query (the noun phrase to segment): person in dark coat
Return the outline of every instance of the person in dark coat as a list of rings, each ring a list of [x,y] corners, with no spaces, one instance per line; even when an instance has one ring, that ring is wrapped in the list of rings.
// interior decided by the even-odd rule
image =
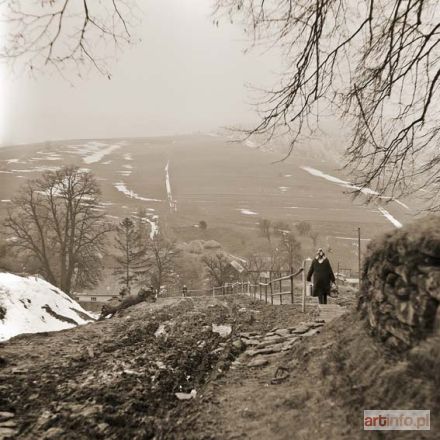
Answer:
[[[313,275],[313,289],[312,296],[319,296],[319,304],[327,304],[327,296],[330,293],[331,283],[335,283],[335,277],[331,266],[329,261],[326,256],[322,248],[319,248],[315,259],[313,260],[307,276],[307,281],[310,282]]]

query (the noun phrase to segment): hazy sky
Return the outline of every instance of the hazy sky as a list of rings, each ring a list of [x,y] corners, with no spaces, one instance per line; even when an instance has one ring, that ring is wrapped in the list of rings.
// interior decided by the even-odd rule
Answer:
[[[25,77],[15,78],[6,66],[1,66],[0,144],[17,144],[59,139],[145,136],[205,131],[226,125],[251,122],[256,117],[251,106],[251,95],[245,84],[260,86],[269,84],[279,69],[276,54],[263,54],[259,49],[243,54],[248,45],[240,26],[224,23],[218,28],[212,24],[211,11],[212,2],[208,0],[143,0],[144,15],[139,32],[142,43],[125,51],[111,67],[113,77],[110,81],[94,73],[84,80],[76,79],[74,87],[60,77],[53,75],[32,79]]]

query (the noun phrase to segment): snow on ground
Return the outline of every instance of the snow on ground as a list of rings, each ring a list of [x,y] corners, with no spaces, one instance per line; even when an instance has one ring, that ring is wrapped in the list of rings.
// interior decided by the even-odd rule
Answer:
[[[118,182],[114,184],[114,187],[119,191],[123,193],[128,197],[143,201],[149,201],[160,202],[163,200],[151,198],[147,198],[139,195],[132,190],[128,189],[124,182]]]
[[[54,331],[70,328],[93,321],[92,317],[76,302],[63,292],[49,283],[37,277],[22,277],[8,273],[0,273],[0,341],[4,341],[14,336],[24,333],[34,333]]]
[[[329,181],[337,184],[346,188],[358,190],[366,195],[379,195],[379,193],[369,188],[362,188],[355,185],[351,183],[338,178],[327,174],[317,169],[306,166],[302,166],[301,168],[311,174],[315,176],[323,178]],[[386,210],[378,205],[378,209],[381,214],[396,227],[398,228],[402,227],[402,224]],[[397,203],[406,209],[410,209],[407,205],[400,201],[396,199],[390,197],[384,196],[379,196],[379,198],[391,200]]]
[[[128,153],[124,154],[123,158],[125,159],[123,160],[132,161],[133,159],[131,153]]]
[[[258,215],[258,213],[250,210],[248,209],[237,209],[242,213],[240,214],[247,215]]]
[[[348,237],[336,236],[333,238],[338,239],[356,241],[359,239],[356,237]],[[371,239],[367,238],[361,238],[361,241],[371,241]]]
[[[279,187],[279,189],[281,192],[285,192],[288,191],[289,188],[284,186],[280,186],[282,187]]]
[[[362,188],[353,184],[349,182],[327,174],[321,171],[311,167],[306,166],[302,166],[301,168],[311,174],[315,176],[323,178],[329,181],[340,185],[349,189],[353,189],[358,190],[364,194],[369,196],[374,195],[379,195],[379,193],[369,188]],[[379,198],[391,200],[397,203],[406,209],[410,210],[409,206],[399,200],[386,196],[379,196]]]
[[[383,208],[379,206],[378,209],[388,221],[389,220],[395,227],[400,228],[403,226],[402,223],[401,223],[386,210]]]
[[[153,239],[159,232],[159,226],[157,222],[153,220],[147,219],[145,220],[150,224],[151,228],[150,233],[150,238]]]
[[[38,166],[31,169],[12,169],[11,172],[16,173],[33,173],[51,171],[56,171],[60,169],[60,167],[58,166]],[[19,177],[21,176],[16,176]]]
[[[90,141],[84,144],[72,145],[72,150],[76,153],[80,155],[85,163],[89,164],[99,162],[107,155],[120,148],[121,146],[117,144],[110,145],[105,143],[94,141]]]
[[[170,183],[169,168],[169,162],[168,160],[165,170],[166,186],[167,194],[169,205],[171,211],[177,211],[177,203],[172,197],[171,187]]]

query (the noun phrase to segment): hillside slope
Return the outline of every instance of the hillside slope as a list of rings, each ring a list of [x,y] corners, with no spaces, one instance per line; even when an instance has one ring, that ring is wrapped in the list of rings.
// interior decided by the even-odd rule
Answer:
[[[37,277],[22,277],[8,273],[0,273],[0,341],[6,340],[14,336],[25,333],[34,333],[54,331],[70,328],[95,320],[77,303],[66,294],[49,283]]]

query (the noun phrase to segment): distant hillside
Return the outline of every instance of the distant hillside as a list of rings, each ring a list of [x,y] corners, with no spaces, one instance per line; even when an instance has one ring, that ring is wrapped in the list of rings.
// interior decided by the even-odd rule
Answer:
[[[46,281],[36,277],[22,277],[8,273],[0,273],[0,341],[6,340],[14,336],[25,333],[34,333],[54,331],[70,328],[95,320],[77,303],[66,294]]]

